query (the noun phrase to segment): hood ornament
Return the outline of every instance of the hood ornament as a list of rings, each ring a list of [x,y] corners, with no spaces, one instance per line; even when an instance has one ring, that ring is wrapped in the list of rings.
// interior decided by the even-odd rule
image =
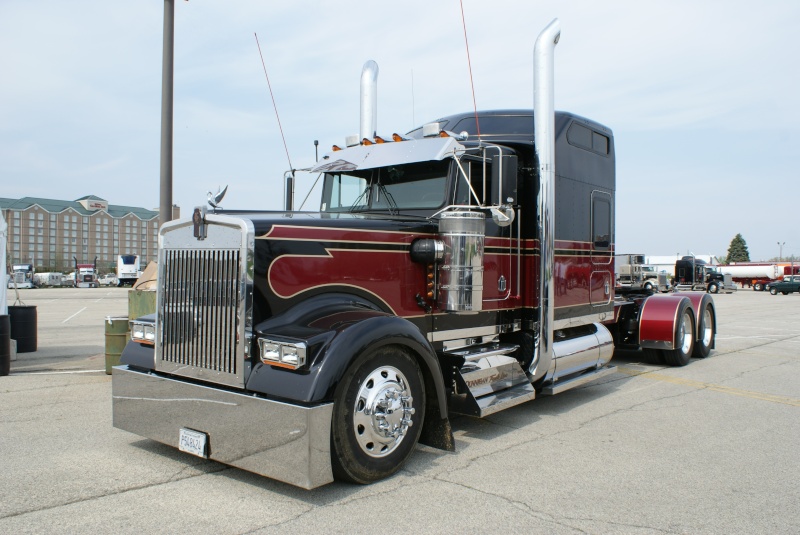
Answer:
[[[209,205],[213,208],[217,208],[226,194],[228,186],[226,185],[224,189],[219,190],[215,195],[211,191],[207,192],[207,201]]]

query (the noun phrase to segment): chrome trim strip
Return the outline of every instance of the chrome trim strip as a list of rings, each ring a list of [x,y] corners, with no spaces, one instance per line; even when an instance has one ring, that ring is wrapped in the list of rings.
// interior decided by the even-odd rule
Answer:
[[[333,481],[330,456],[330,429],[333,403],[310,407],[304,407],[189,383],[152,374],[130,371],[126,365],[112,368],[112,391],[113,425],[118,428],[178,448],[179,429],[187,428],[207,434],[208,458],[306,489],[311,489]]]
[[[492,336],[504,332],[510,326],[498,325],[491,325],[489,326],[470,328],[457,329],[442,331],[428,332],[427,337],[430,342],[448,341],[457,339],[474,338],[484,336]]]

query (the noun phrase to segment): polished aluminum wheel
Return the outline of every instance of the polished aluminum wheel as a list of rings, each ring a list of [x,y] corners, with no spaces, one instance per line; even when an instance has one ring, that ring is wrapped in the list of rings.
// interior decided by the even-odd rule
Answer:
[[[713,337],[714,333],[713,324],[713,318],[711,310],[709,307],[706,307],[703,314],[703,319],[702,326],[703,324],[702,343],[703,347],[710,347]]]
[[[681,353],[685,354],[689,354],[691,350],[693,342],[693,329],[692,318],[689,313],[684,313],[678,328],[677,341],[680,346]]]
[[[353,416],[354,430],[356,440],[362,451],[369,456],[378,458],[391,454],[403,440],[409,427],[413,423],[411,417],[415,412],[407,378],[396,368],[389,366],[381,366],[373,371],[363,382],[356,397]]]

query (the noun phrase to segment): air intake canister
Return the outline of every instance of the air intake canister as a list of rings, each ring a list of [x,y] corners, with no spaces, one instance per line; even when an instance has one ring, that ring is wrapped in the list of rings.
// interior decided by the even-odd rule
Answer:
[[[482,212],[462,211],[440,213],[439,233],[444,246],[444,257],[440,266],[439,280],[440,298],[440,307],[449,312],[458,312],[465,313],[482,311],[483,279],[483,265],[485,226],[485,216]]]

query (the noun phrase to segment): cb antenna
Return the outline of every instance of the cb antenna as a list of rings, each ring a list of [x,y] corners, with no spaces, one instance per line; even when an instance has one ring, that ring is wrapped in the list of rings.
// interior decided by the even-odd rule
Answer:
[[[294,169],[291,162],[288,149],[279,116],[274,96],[268,76],[259,41],[258,40],[257,33],[254,33],[258,49],[269,90],[276,116],[279,128],[283,142],[290,169],[294,175]]]
[[[473,102],[476,125],[476,131],[479,141],[481,135],[479,125],[473,78],[469,50],[466,27],[463,4],[463,0],[460,0],[461,13],[462,17],[462,23],[464,31],[466,51],[467,52],[468,66],[469,71]]]

